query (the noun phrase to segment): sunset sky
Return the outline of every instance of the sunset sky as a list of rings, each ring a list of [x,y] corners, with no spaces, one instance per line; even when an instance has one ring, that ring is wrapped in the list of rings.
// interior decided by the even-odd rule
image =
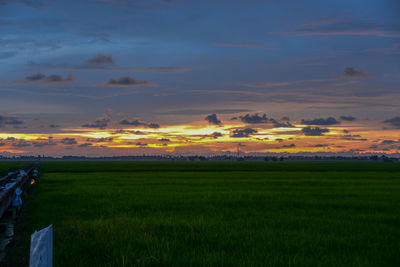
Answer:
[[[329,152],[346,154],[381,153],[400,155],[400,2],[396,0],[339,0],[335,1],[233,0],[192,1],[188,0],[0,0],[0,155],[72,155],[203,154],[207,155],[235,152],[238,146],[242,152],[277,153]]]

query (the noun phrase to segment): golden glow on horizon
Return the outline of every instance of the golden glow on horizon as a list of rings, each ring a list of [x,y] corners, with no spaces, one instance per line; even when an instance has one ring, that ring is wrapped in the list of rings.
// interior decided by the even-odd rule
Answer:
[[[158,128],[134,127],[136,128],[112,129],[75,128],[66,128],[54,133],[0,133],[0,140],[9,142],[0,147],[0,152],[23,153],[35,151],[34,147],[38,143],[53,140],[57,145],[40,146],[47,151],[57,150],[61,147],[67,148],[75,144],[59,143],[63,138],[76,138],[76,148],[89,150],[98,149],[129,149],[156,149],[159,153],[168,152],[173,152],[178,148],[193,148],[195,153],[197,148],[201,146],[215,152],[230,151],[236,151],[238,143],[242,144],[241,151],[248,152],[285,152],[289,153],[306,152],[337,152],[350,151],[390,153],[398,153],[400,145],[371,149],[372,145],[378,144],[384,140],[399,140],[398,130],[385,130],[384,134],[380,128],[372,128],[365,124],[327,127],[330,131],[322,136],[306,136],[302,132],[303,125],[299,124],[295,127],[267,128],[263,125],[254,124],[250,126],[240,123],[225,124],[221,126],[205,124],[204,122],[195,122],[191,124],[169,125]],[[244,128],[252,128],[258,131],[248,136],[237,138],[232,137],[232,130]],[[32,143],[25,146],[17,144],[20,139]],[[345,133],[344,129],[350,129],[350,133]],[[217,132],[222,136],[213,136]],[[81,145],[86,143],[90,145]]]

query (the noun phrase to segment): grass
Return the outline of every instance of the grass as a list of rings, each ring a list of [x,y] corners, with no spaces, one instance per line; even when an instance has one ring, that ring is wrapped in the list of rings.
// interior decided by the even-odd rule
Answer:
[[[15,161],[0,161],[0,178],[4,176],[9,172],[17,170],[29,164],[31,162]]]
[[[27,266],[29,254],[29,236],[35,230],[54,224],[54,266],[157,266],[161,265],[192,266],[400,266],[400,163],[360,162],[130,162],[46,162],[40,164],[41,176],[24,208],[23,216],[17,224],[18,236],[8,254],[8,266]]]

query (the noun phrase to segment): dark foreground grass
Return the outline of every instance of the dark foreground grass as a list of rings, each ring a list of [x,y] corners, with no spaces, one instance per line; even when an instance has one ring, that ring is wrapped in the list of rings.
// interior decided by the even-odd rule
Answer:
[[[8,258],[8,266],[27,266],[29,254],[29,235],[35,230],[54,224],[54,266],[156,266],[161,265],[192,266],[400,266],[400,165],[385,163],[308,163],[202,162],[196,163],[172,162],[54,162],[41,164],[42,178],[32,192],[23,217],[18,224],[19,236],[10,251]]]
[[[0,178],[4,176],[9,172],[17,170],[30,164],[30,162],[22,161],[0,161]]]

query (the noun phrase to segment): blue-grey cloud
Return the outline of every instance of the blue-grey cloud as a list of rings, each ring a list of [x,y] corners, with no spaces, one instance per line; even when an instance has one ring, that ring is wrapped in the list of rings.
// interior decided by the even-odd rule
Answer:
[[[371,77],[372,75],[372,74],[364,72],[365,71],[360,70],[350,67],[345,67],[342,72],[342,77],[353,78],[364,78]]]
[[[40,73],[35,74],[26,76],[23,80],[17,81],[17,83],[26,84],[40,82],[50,84],[58,84],[71,82],[75,82],[77,79],[71,75],[67,75],[65,78],[60,75],[56,74],[52,74],[48,76],[45,76],[47,75]]]
[[[315,145],[314,146],[314,147],[318,147],[321,148],[325,147],[329,147],[329,145],[327,144],[317,144]]]
[[[18,141],[12,143],[13,148],[14,147],[18,147],[18,148],[31,146],[31,143],[30,143],[23,139],[21,139],[17,140]]]
[[[248,137],[258,132],[256,130],[252,128],[246,128],[244,129],[236,129],[232,131],[231,136],[231,137],[235,138]]]
[[[98,128],[103,129],[107,127],[112,120],[107,114],[103,114],[103,115],[94,121],[95,122],[90,123],[86,123],[81,125],[82,127],[89,128]]]
[[[307,136],[323,136],[324,134],[329,132],[329,129],[325,128],[321,128],[317,127],[313,128],[309,126],[304,128],[303,127],[302,132]]]
[[[39,140],[39,139],[35,141],[32,141],[33,146],[36,147],[37,147],[54,146],[58,144],[54,141],[53,137],[49,137],[48,139],[43,139]]]
[[[361,138],[361,136],[359,135],[352,135],[348,134],[350,135],[345,135],[341,137],[341,139],[351,141],[367,141],[367,139],[365,138]]]
[[[380,143],[382,144],[391,145],[392,144],[396,144],[400,143],[400,140],[396,141],[394,140],[384,140]]]
[[[41,73],[36,73],[38,74],[29,75],[25,77],[25,81],[30,82],[34,82],[44,80],[46,76],[45,75]]]
[[[160,126],[160,125],[156,123],[147,123],[137,119],[131,120],[126,119],[122,119],[119,123],[120,125],[131,126],[142,126],[156,129],[161,127]]]
[[[139,146],[147,146],[148,144],[140,142],[138,142],[134,145]]]
[[[79,145],[78,146],[78,147],[83,148],[88,147],[93,145],[90,143],[83,143]]]
[[[396,117],[389,119],[384,121],[384,122],[389,124],[397,128],[400,128],[400,117]]]
[[[102,138],[87,138],[86,141],[91,142],[97,142],[95,143],[104,142],[109,142],[113,141],[113,138],[111,137],[108,138],[104,137]]]
[[[211,137],[215,139],[216,139],[223,136],[223,134],[219,132],[215,132],[211,134]]]
[[[289,122],[288,121],[282,122],[276,120],[272,118],[270,120],[271,124],[272,123],[275,128],[283,127],[290,128],[295,126],[293,125]]]
[[[89,59],[85,62],[86,65],[95,66],[112,65],[114,64],[114,60],[112,56],[113,55],[105,55],[100,53],[95,56]]]
[[[329,118],[318,118],[311,120],[301,120],[301,124],[308,125],[335,125],[340,124],[340,121],[337,121],[335,118],[331,117],[327,117]]]
[[[59,141],[63,144],[68,145],[72,145],[77,144],[77,142],[75,138],[64,138]]]
[[[0,128],[6,125],[12,125],[16,126],[24,124],[24,121],[21,120],[15,117],[4,116],[0,115]]]
[[[107,80],[104,84],[105,86],[116,87],[130,87],[149,86],[155,86],[155,84],[148,81],[142,80],[138,80],[132,77],[124,76],[118,78],[114,78]]]
[[[247,114],[244,116],[240,116],[241,121],[245,123],[253,124],[266,123],[268,122],[268,117],[267,119],[265,112],[261,117],[257,112],[256,114],[250,115],[251,114]]]
[[[211,114],[205,117],[205,120],[209,122],[211,124],[218,125],[222,125],[222,122],[220,121],[215,113],[214,113],[212,114]]]
[[[296,147],[296,145],[292,143],[292,144],[287,145],[283,145],[283,148],[292,148]]]
[[[357,119],[355,117],[351,116],[340,116],[340,119],[344,121],[354,121]]]

